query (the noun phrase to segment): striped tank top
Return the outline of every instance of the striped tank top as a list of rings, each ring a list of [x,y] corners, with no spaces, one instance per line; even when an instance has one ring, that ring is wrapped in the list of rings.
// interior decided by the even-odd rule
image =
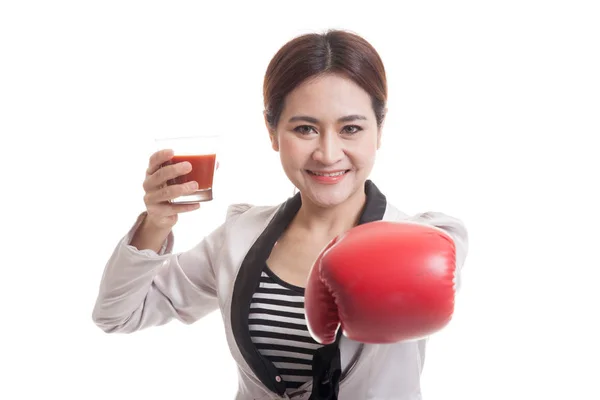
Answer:
[[[312,360],[315,350],[322,346],[310,336],[306,323],[304,311],[304,288],[289,284],[277,277],[267,266],[262,273],[259,287],[253,296],[249,318],[249,329],[252,340],[261,354],[272,361],[286,385],[288,392],[298,388],[306,382],[312,380]]]

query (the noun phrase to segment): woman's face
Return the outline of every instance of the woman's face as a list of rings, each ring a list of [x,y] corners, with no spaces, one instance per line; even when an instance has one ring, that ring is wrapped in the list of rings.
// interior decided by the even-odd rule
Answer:
[[[326,75],[303,83],[288,95],[276,131],[271,133],[272,148],[279,152],[283,168],[289,179],[301,192],[304,202],[309,201],[320,207],[331,207],[343,203],[354,195],[363,195],[365,183],[374,165],[377,150],[380,145],[380,136],[369,94],[349,79],[335,75]]]

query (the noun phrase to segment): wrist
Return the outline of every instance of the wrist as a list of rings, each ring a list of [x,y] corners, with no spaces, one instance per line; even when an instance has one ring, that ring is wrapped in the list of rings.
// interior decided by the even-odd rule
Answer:
[[[147,214],[134,234],[131,240],[130,245],[140,250],[150,249],[159,254],[164,243],[167,239],[171,231],[172,227],[170,226],[165,227],[158,224],[150,217]]]
[[[165,225],[160,223],[150,216],[151,215],[146,214],[146,216],[142,222],[140,228],[145,230],[154,235],[168,235],[172,229],[172,225]]]

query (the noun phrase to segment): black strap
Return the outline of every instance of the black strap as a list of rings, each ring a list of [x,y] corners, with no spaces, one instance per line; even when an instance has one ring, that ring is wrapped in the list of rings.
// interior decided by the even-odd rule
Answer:
[[[314,353],[312,365],[313,375],[313,381],[312,392],[309,400],[337,400],[339,392],[339,385],[342,373],[341,362],[341,358],[339,344],[342,334],[341,328],[334,343],[321,347]]]

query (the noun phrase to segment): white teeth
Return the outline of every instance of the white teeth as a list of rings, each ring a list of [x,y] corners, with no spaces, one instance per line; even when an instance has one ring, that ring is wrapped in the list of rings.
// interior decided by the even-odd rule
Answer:
[[[346,171],[342,171],[334,173],[324,173],[312,171],[310,171],[312,174],[320,176],[324,176],[331,177],[340,176],[344,174],[345,174]]]

